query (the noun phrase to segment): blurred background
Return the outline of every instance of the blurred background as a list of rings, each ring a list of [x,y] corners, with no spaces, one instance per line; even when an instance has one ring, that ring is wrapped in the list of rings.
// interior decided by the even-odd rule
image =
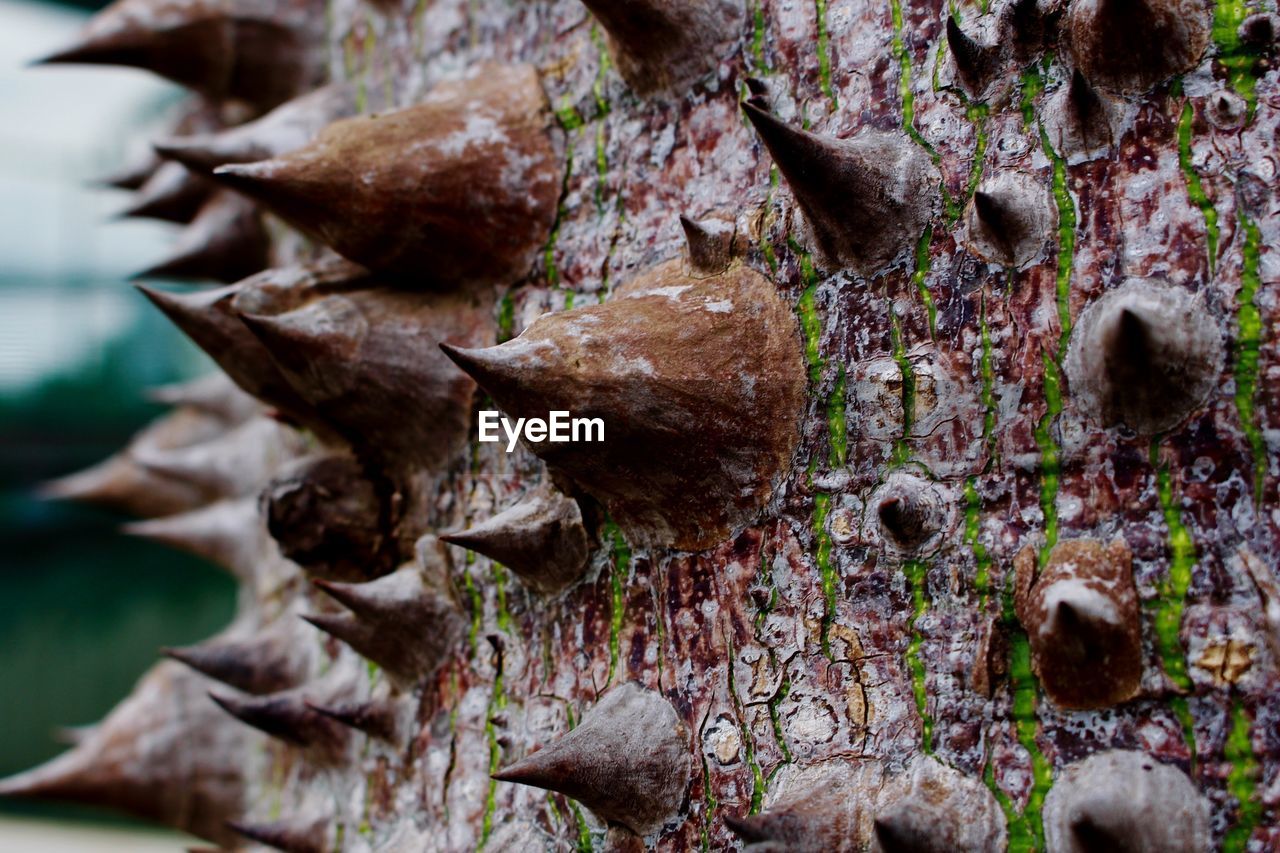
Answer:
[[[102,718],[156,659],[159,646],[188,644],[214,633],[229,621],[234,607],[234,584],[222,572],[197,560],[118,534],[121,517],[75,505],[38,500],[32,490],[39,482],[89,466],[122,447],[132,433],[161,411],[143,400],[144,388],[199,375],[211,367],[129,284],[128,276],[165,256],[173,238],[173,227],[143,220],[112,221],[128,194],[93,187],[93,182],[122,168],[144,148],[180,99],[178,89],[141,72],[103,67],[26,68],[31,61],[71,42],[91,11],[102,3],[0,0],[0,584],[0,777],[42,762],[66,748],[54,738],[58,728],[91,724]],[[181,850],[175,837],[141,834],[117,818],[86,811],[0,801],[0,851]]]

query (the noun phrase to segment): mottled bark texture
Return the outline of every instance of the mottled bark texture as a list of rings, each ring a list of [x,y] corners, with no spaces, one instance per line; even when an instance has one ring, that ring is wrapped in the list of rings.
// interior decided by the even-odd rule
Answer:
[[[1009,849],[1272,850],[1280,846],[1280,410],[1277,137],[1280,127],[1274,5],[1172,0],[925,2],[854,0],[525,0],[334,0],[305,56],[328,58],[330,82],[350,87],[237,135],[168,142],[159,150],[202,170],[269,155],[272,165],[223,167],[222,175],[351,258],[383,268],[379,280],[275,228],[274,271],[219,291],[151,297],[281,422],[308,434],[266,478],[225,464],[201,477],[175,476],[197,446],[251,418],[200,389],[166,392],[180,407],[102,468],[50,488],[158,517],[133,529],[224,561],[246,584],[237,624],[208,645],[177,651],[246,726],[201,697],[159,705],[134,699],[72,752],[89,779],[119,778],[114,803],[223,840],[215,806],[252,839],[303,850],[637,849]],[[554,402],[606,419],[606,445],[503,447],[477,441],[476,408],[539,416]],[[127,732],[191,730],[169,749],[120,745]],[[309,62],[291,59],[250,113],[270,107]],[[204,91],[244,94],[239,74]],[[165,662],[139,688],[178,677]]]

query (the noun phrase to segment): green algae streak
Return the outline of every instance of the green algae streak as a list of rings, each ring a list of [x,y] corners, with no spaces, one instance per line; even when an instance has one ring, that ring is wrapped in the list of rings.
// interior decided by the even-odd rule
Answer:
[[[1186,669],[1185,657],[1180,637],[1180,630],[1186,595],[1190,586],[1192,570],[1197,560],[1197,552],[1191,536],[1182,519],[1181,511],[1174,493],[1169,465],[1160,463],[1158,455],[1158,440],[1152,442],[1150,453],[1151,463],[1156,472],[1158,494],[1162,512],[1168,531],[1168,542],[1171,555],[1168,573],[1160,583],[1155,617],[1156,643],[1167,675],[1180,690],[1189,691],[1193,686]]]
[[[620,529],[614,522],[608,520],[604,527],[604,537],[611,545],[613,563],[610,577],[611,589],[611,604],[609,650],[609,664],[606,685],[612,683],[619,656],[619,641],[625,606],[625,601],[623,581],[629,570],[631,559],[631,551]]]
[[[933,734],[934,722],[928,710],[927,671],[921,655],[923,640],[917,626],[929,608],[927,584],[927,565],[923,560],[914,559],[904,562],[903,569],[912,598],[911,636],[906,656],[916,706],[922,727],[921,743],[923,751],[929,755],[933,754]]]
[[[1190,199],[1200,210],[1205,221],[1206,243],[1208,258],[1208,268],[1211,276],[1216,267],[1218,242],[1220,237],[1217,212],[1204,189],[1203,184],[1192,163],[1191,138],[1195,112],[1191,103],[1188,99],[1184,104],[1179,121],[1177,134],[1180,167],[1187,185],[1187,192]]]
[[[930,268],[930,250],[933,234],[933,228],[930,223],[923,233],[917,243],[915,251],[915,266],[912,277],[913,282],[920,296],[928,317],[928,325],[931,338],[936,336],[936,306],[931,292],[928,287],[926,281]]]
[[[833,110],[838,109],[838,100],[832,84],[831,75],[831,52],[827,23],[827,0],[815,0],[817,23],[817,47],[819,66],[819,77],[822,90],[831,102]]]
[[[1242,702],[1237,698],[1233,703],[1231,713],[1231,727],[1224,745],[1224,756],[1231,765],[1227,778],[1227,789],[1239,804],[1236,820],[1228,829],[1223,840],[1223,853],[1243,853],[1246,849],[1250,838],[1262,815],[1262,804],[1256,797],[1256,784],[1261,769],[1252,748],[1250,719]]]
[[[1261,283],[1260,264],[1261,235],[1259,226],[1241,212],[1240,223],[1244,238],[1240,288],[1237,298],[1237,328],[1234,352],[1235,403],[1242,427],[1250,446],[1254,469],[1255,503],[1262,502],[1267,462],[1267,450],[1256,407],[1256,400],[1259,387],[1259,371],[1262,321],[1256,300]]]

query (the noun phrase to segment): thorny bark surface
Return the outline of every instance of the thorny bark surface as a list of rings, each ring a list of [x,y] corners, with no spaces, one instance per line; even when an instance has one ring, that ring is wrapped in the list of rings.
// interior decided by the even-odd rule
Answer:
[[[383,17],[346,2],[334,5],[333,56],[339,74],[365,80],[387,69],[403,104],[434,79],[482,58],[534,61],[568,137],[570,168],[555,236],[533,281],[514,293],[513,334],[540,312],[603,297],[634,268],[681,251],[678,215],[731,214],[755,241],[749,257],[795,304],[806,334],[813,381],[802,446],[766,520],[706,554],[633,553],[606,533],[595,579],[551,604],[535,600],[480,557],[466,567],[476,604],[471,645],[422,698],[423,732],[410,754],[367,757],[371,841],[410,816],[446,848],[542,833],[549,846],[569,848],[597,830],[560,797],[485,781],[488,768],[520,756],[568,726],[607,684],[633,679],[667,694],[695,735],[700,762],[689,782],[687,819],[661,837],[662,848],[722,847],[733,839],[717,816],[758,809],[779,766],[866,754],[899,762],[922,748],[971,774],[987,773],[1018,811],[1035,783],[1029,746],[1054,768],[1107,746],[1142,748],[1189,771],[1211,799],[1217,838],[1240,820],[1240,790],[1264,803],[1254,843],[1277,844],[1276,625],[1265,624],[1261,602],[1279,559],[1275,414],[1278,229],[1274,144],[1280,123],[1276,73],[1256,81],[1256,113],[1243,131],[1219,132],[1204,120],[1205,97],[1224,82],[1224,66],[1207,57],[1197,70],[1143,100],[1116,156],[1071,166],[1058,159],[1037,121],[1038,108],[1064,81],[1060,62],[1031,66],[1003,100],[972,106],[950,82],[940,4],[754,2],[741,53],[722,64],[720,81],[688,97],[657,104],[637,100],[610,69],[602,35],[578,3],[424,2],[414,17]],[[1064,712],[1038,701],[1039,728],[1021,743],[1009,680],[985,697],[970,682],[985,624],[1000,617],[1012,557],[1020,547],[1079,536],[1122,537],[1132,550],[1146,617],[1147,663],[1141,698],[1105,712]],[[922,241],[914,263],[871,281],[816,271],[792,238],[795,210],[738,107],[743,72],[766,80],[778,114],[830,135],[910,124],[940,165],[950,203]],[[1156,275],[1200,289],[1232,344],[1218,394],[1191,422],[1151,443],[1121,438],[1085,422],[1056,382],[1073,317],[1120,278]],[[962,248],[957,214],[979,175],[1009,169],[1029,172],[1055,195],[1062,226],[1033,267],[1016,273],[980,262]],[[864,520],[868,495],[898,466],[926,471],[948,487],[951,521],[935,552],[903,565]],[[441,488],[441,523],[483,517],[532,485],[540,466],[477,444]],[[1155,615],[1183,608],[1191,729],[1185,732],[1172,705],[1177,687],[1162,674],[1160,641]],[[1251,287],[1263,330],[1256,368],[1241,343],[1242,287]],[[1211,666],[1224,643],[1249,649],[1243,673]],[[1250,732],[1243,754],[1226,742],[1243,728]],[[1169,577],[1190,571],[1184,602]],[[1234,785],[1241,773],[1256,780],[1256,791]]]
[[[763,519],[718,547],[696,554],[634,551],[606,524],[587,581],[552,601],[531,594],[498,565],[454,549],[471,619],[467,640],[420,696],[417,735],[404,747],[370,740],[353,766],[317,767],[266,744],[249,800],[263,816],[333,812],[346,849],[599,848],[605,832],[585,810],[561,796],[489,780],[489,774],[569,729],[607,686],[633,680],[664,693],[695,737],[685,807],[658,840],[659,849],[723,848],[738,843],[721,818],[760,810],[781,767],[865,755],[900,764],[921,750],[993,786],[1005,800],[1012,842],[1035,837],[1037,800],[1052,770],[1106,747],[1142,749],[1189,772],[1212,803],[1214,837],[1267,850],[1280,843],[1279,624],[1267,622],[1280,556],[1276,322],[1280,207],[1276,187],[1280,84],[1275,72],[1233,81],[1257,97],[1243,130],[1219,131],[1205,120],[1206,97],[1230,81],[1214,54],[1234,38],[1236,5],[1220,0],[1218,44],[1196,70],[1140,99],[1117,152],[1089,163],[1065,163],[1039,122],[1044,103],[1067,81],[1061,62],[1036,62],[987,104],[971,104],[952,81],[941,3],[855,0],[752,0],[741,45],[713,80],[686,97],[640,101],[610,67],[604,35],[574,0],[427,0],[392,11],[334,0],[328,45],[335,77],[388,88],[391,102],[407,106],[434,83],[484,59],[535,63],[566,136],[569,170],[554,236],[533,276],[500,309],[505,339],[543,312],[603,299],[635,270],[682,253],[679,216],[728,215],[751,240],[746,263],[770,276],[798,314],[812,377],[800,449]],[[907,128],[940,167],[947,200],[911,260],[872,280],[819,270],[806,252],[795,207],[739,107],[745,76],[765,79],[775,111],[789,122],[843,138],[863,127]],[[1081,309],[1128,276],[1158,276],[1201,292],[1230,347],[1211,405],[1155,442],[1103,431],[1078,413],[1059,367]],[[1128,543],[1144,608],[1145,669],[1139,698],[1103,712],[1062,712],[1037,693],[1009,598],[1012,558],[1022,548],[1083,536]],[[1008,170],[1030,173],[1055,200],[1060,227],[1031,266],[1018,272],[987,264],[965,250],[963,210],[980,176]],[[418,479],[422,532],[460,529],[503,509],[545,477],[535,457],[473,442],[465,459]],[[872,521],[871,492],[898,468],[935,478],[946,490],[949,523],[927,555],[905,559],[884,543]],[[386,676],[302,625],[297,641],[320,646],[362,695]],[[978,658],[990,646],[1012,650],[1009,672]],[[261,603],[272,613],[290,610],[279,596]],[[982,10],[964,3],[955,13],[972,21]],[[1156,628],[1171,616],[1182,637]],[[307,595],[293,582],[278,595]]]

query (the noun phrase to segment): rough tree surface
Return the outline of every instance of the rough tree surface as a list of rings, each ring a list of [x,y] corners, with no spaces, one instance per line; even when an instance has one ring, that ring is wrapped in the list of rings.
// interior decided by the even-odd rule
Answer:
[[[679,217],[733,220],[742,263],[765,275],[794,312],[809,379],[803,411],[775,413],[800,422],[800,443],[762,513],[719,545],[694,553],[638,547],[596,509],[589,571],[582,583],[546,597],[486,557],[451,545],[453,585],[465,623],[440,669],[415,689],[296,618],[331,606],[280,556],[242,600],[244,623],[280,623],[308,663],[312,694],[347,701],[398,694],[411,709],[412,733],[381,741],[358,733],[335,758],[245,733],[238,761],[247,772],[246,821],[322,820],[324,845],[349,850],[583,849],[627,842],[572,798],[489,777],[577,725],[609,687],[635,681],[668,699],[692,744],[678,812],[647,839],[660,850],[733,849],[743,843],[729,823],[777,803],[784,783],[831,762],[877,759],[892,777],[923,752],[989,788],[1001,805],[1010,849],[1044,848],[1044,796],[1065,767],[1107,749],[1139,750],[1188,774],[1208,803],[1208,832],[1224,850],[1280,848],[1280,505],[1280,361],[1273,330],[1280,319],[1280,199],[1277,195],[1280,76],[1236,37],[1245,7],[1219,0],[1207,52],[1192,70],[1104,107],[1114,141],[1093,157],[1063,117],[1072,71],[1063,52],[1006,62],[986,81],[961,80],[946,39],[948,13],[983,45],[1000,40],[1000,7],[860,0],[748,0],[737,43],[698,85],[640,98],[615,70],[606,33],[577,0],[396,0],[376,6],[332,0],[327,50],[333,78],[356,82],[358,104],[412,105],[434,85],[482,62],[528,62],[538,69],[563,139],[566,175],[553,234],[528,278],[493,305],[500,342],[516,336],[542,313],[609,300],[635,274],[687,253]],[[843,139],[869,129],[897,135],[936,168],[942,189],[922,234],[875,276],[827,268],[789,186],[742,109],[751,77],[758,102],[788,125]],[[1103,428],[1072,394],[1065,367],[1076,321],[1101,295],[1136,277],[1186,290],[1223,342],[1206,403],[1156,437]],[[1064,711],[1038,683],[1046,668],[1015,614],[1015,555],[1034,572],[1061,542],[1088,538],[1131,563],[1141,622],[1140,673],[1112,708]],[[530,452],[476,442],[446,464],[403,479],[402,539],[468,529],[546,485],[546,466]],[[988,185],[1032,195],[1031,233],[1001,240],[981,233],[973,193]],[[894,491],[925,495],[934,525],[925,541],[895,542],[883,528]],[[277,264],[309,251],[288,235],[276,243]],[[1223,91],[1246,106],[1238,121],[1224,115]]]

